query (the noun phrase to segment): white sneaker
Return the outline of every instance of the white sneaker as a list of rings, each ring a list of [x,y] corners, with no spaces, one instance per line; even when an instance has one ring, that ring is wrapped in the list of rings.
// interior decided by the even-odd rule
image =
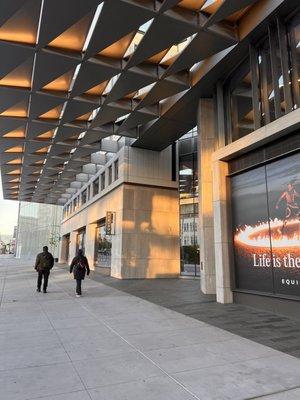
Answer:
[[[76,295],[77,298],[81,297],[81,295],[77,294]]]

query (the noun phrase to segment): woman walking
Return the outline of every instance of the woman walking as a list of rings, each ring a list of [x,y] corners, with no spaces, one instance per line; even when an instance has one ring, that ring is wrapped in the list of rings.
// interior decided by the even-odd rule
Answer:
[[[74,278],[76,281],[76,297],[80,297],[82,293],[81,288],[81,283],[83,279],[84,281],[85,275],[85,274],[89,275],[90,271],[90,270],[87,258],[83,255],[83,252],[80,248],[76,257],[74,257],[70,266],[70,273],[72,273],[73,271]]]

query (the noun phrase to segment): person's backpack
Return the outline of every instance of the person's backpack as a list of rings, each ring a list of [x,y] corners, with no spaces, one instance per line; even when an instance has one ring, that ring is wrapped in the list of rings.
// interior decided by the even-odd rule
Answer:
[[[41,254],[40,261],[40,268],[41,270],[45,270],[50,268],[50,256],[49,256],[46,254]]]
[[[86,265],[84,259],[79,259],[76,263],[76,268],[78,268],[78,269],[83,271],[84,270],[86,269]]]

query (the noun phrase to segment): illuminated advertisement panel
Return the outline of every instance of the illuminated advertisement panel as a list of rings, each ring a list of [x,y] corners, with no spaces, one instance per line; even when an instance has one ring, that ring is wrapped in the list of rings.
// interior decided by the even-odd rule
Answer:
[[[236,283],[236,287],[241,289],[295,296],[300,296],[300,155],[298,153],[269,164],[235,176],[231,177],[232,201],[232,214]]]

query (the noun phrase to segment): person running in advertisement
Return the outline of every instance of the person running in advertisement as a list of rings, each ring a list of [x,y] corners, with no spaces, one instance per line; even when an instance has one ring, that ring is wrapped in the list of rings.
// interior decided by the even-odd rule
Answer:
[[[278,209],[280,205],[284,200],[285,204],[285,215],[282,228],[281,230],[283,234],[283,232],[285,227],[289,219],[295,218],[299,218],[300,220],[300,207],[296,199],[300,199],[300,195],[297,191],[294,184],[290,181],[287,185],[287,189],[282,193],[277,201],[275,208]]]

